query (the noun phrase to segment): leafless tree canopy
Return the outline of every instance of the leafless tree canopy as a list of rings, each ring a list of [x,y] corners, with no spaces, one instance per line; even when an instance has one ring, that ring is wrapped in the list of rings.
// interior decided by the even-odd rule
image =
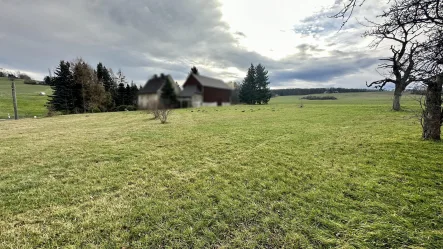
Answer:
[[[389,9],[381,14],[378,19],[382,20],[381,24],[369,21],[373,27],[364,35],[376,37],[372,46],[376,46],[385,40],[390,40],[399,45],[391,46],[392,57],[384,59],[388,63],[380,64],[380,68],[389,69],[390,75],[383,80],[372,82],[369,86],[375,85],[382,87],[387,83],[394,83],[396,87],[394,96],[401,95],[402,87],[412,82],[421,82],[427,86],[424,108],[422,117],[423,135],[424,139],[440,140],[441,128],[443,121],[442,98],[441,99],[443,80],[443,13],[442,0],[390,0],[391,5]],[[344,26],[352,15],[355,8],[364,4],[366,0],[348,0],[340,11],[333,18],[343,18]],[[394,110],[395,108],[395,97],[394,99]]]
[[[395,43],[395,45],[391,45],[390,49],[392,53],[392,57],[380,59],[386,63],[380,64],[379,68],[389,70],[389,75],[384,79],[370,83],[368,86],[372,86],[375,85],[382,88],[388,83],[394,83],[404,90],[406,86],[415,81],[415,77],[413,75],[413,70],[415,67],[415,62],[414,58],[418,49],[420,46],[415,39],[423,33],[421,27],[422,25],[414,23],[408,24],[403,23],[401,13],[397,10],[394,9],[391,13],[391,15],[386,17],[383,23],[379,24],[371,21],[371,29],[365,32],[363,36],[370,36],[375,38],[370,46],[377,47],[382,42],[388,40]]]
[[[392,2],[396,7],[396,9],[391,8],[380,16],[389,16],[391,12],[397,10],[406,14],[404,21],[405,24],[410,23],[422,23],[433,24],[443,26],[443,15],[442,0],[390,0],[392,1],[387,0],[387,1]],[[356,8],[363,6],[366,0],[344,0],[343,3],[343,8],[336,14],[331,17],[335,18],[339,18],[344,20],[342,25],[343,27],[352,16],[355,9]]]

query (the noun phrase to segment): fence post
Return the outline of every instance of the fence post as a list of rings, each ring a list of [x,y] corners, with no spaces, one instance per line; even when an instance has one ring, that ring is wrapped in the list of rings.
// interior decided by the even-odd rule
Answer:
[[[12,94],[13,100],[14,112],[15,120],[18,120],[18,114],[17,103],[16,94],[15,83],[13,79],[12,82]]]

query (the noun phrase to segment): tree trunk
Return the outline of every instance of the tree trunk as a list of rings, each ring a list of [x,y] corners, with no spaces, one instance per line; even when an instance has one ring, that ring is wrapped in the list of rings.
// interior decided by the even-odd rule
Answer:
[[[423,118],[423,132],[422,137],[426,140],[440,140],[441,129],[442,121],[442,93],[443,75],[441,75],[436,77],[436,80],[429,83],[427,87],[425,99],[425,107],[422,118]]]
[[[400,111],[401,108],[400,101],[402,94],[405,88],[398,84],[396,84],[395,87],[394,96],[393,105],[392,109],[396,111]]]

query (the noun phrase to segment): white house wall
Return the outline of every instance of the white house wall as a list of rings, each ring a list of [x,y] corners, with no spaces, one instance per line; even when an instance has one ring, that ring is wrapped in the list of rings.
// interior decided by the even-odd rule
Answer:
[[[208,107],[212,107],[217,106],[217,102],[204,102],[203,101],[202,106]]]
[[[203,101],[202,95],[196,94],[192,96],[192,107],[198,107],[202,106],[202,99]]]
[[[138,105],[140,109],[146,109],[149,107],[149,103],[158,102],[159,98],[158,94],[143,94],[138,96]]]

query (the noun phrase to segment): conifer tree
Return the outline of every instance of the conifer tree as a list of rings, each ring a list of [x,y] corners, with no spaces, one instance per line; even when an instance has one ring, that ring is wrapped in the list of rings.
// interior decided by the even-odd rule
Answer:
[[[139,87],[138,89],[137,85],[132,82],[131,85],[131,94],[132,100],[131,105],[137,105],[138,95]]]
[[[169,108],[174,107],[174,106],[177,102],[177,96],[174,89],[173,83],[169,81],[167,77],[163,75],[161,76],[165,79],[165,83],[162,89],[161,99],[165,107]]]
[[[239,96],[240,102],[248,104],[255,104],[256,100],[257,92],[256,79],[255,81],[256,76],[256,72],[253,64],[252,63],[250,67],[248,70],[247,74],[242,83],[240,90]]]
[[[104,77],[105,71],[104,73],[105,68],[101,62],[100,61],[97,65],[96,73],[97,75],[98,80],[102,82],[103,83],[105,76]]]
[[[122,83],[121,82],[118,86],[117,91],[116,105],[117,107],[123,105],[125,105],[126,93],[125,85]]]
[[[133,105],[133,98],[131,88],[129,84],[126,84],[125,90],[125,94],[124,105]]]
[[[255,79],[257,88],[256,103],[263,104],[267,104],[269,101],[271,97],[271,92],[269,86],[270,82],[269,81],[268,72],[265,68],[265,67],[260,64],[258,64],[255,69],[256,71],[256,77]]]
[[[191,68],[191,72],[189,73],[199,75],[198,69],[194,66]]]
[[[55,72],[54,71],[55,76],[52,83],[51,87],[53,90],[53,94],[51,95],[47,106],[49,110],[58,111],[67,114],[72,112],[74,108],[74,104],[72,92],[73,84],[73,79],[72,74],[70,68],[71,67],[70,62],[60,61],[60,63]]]

